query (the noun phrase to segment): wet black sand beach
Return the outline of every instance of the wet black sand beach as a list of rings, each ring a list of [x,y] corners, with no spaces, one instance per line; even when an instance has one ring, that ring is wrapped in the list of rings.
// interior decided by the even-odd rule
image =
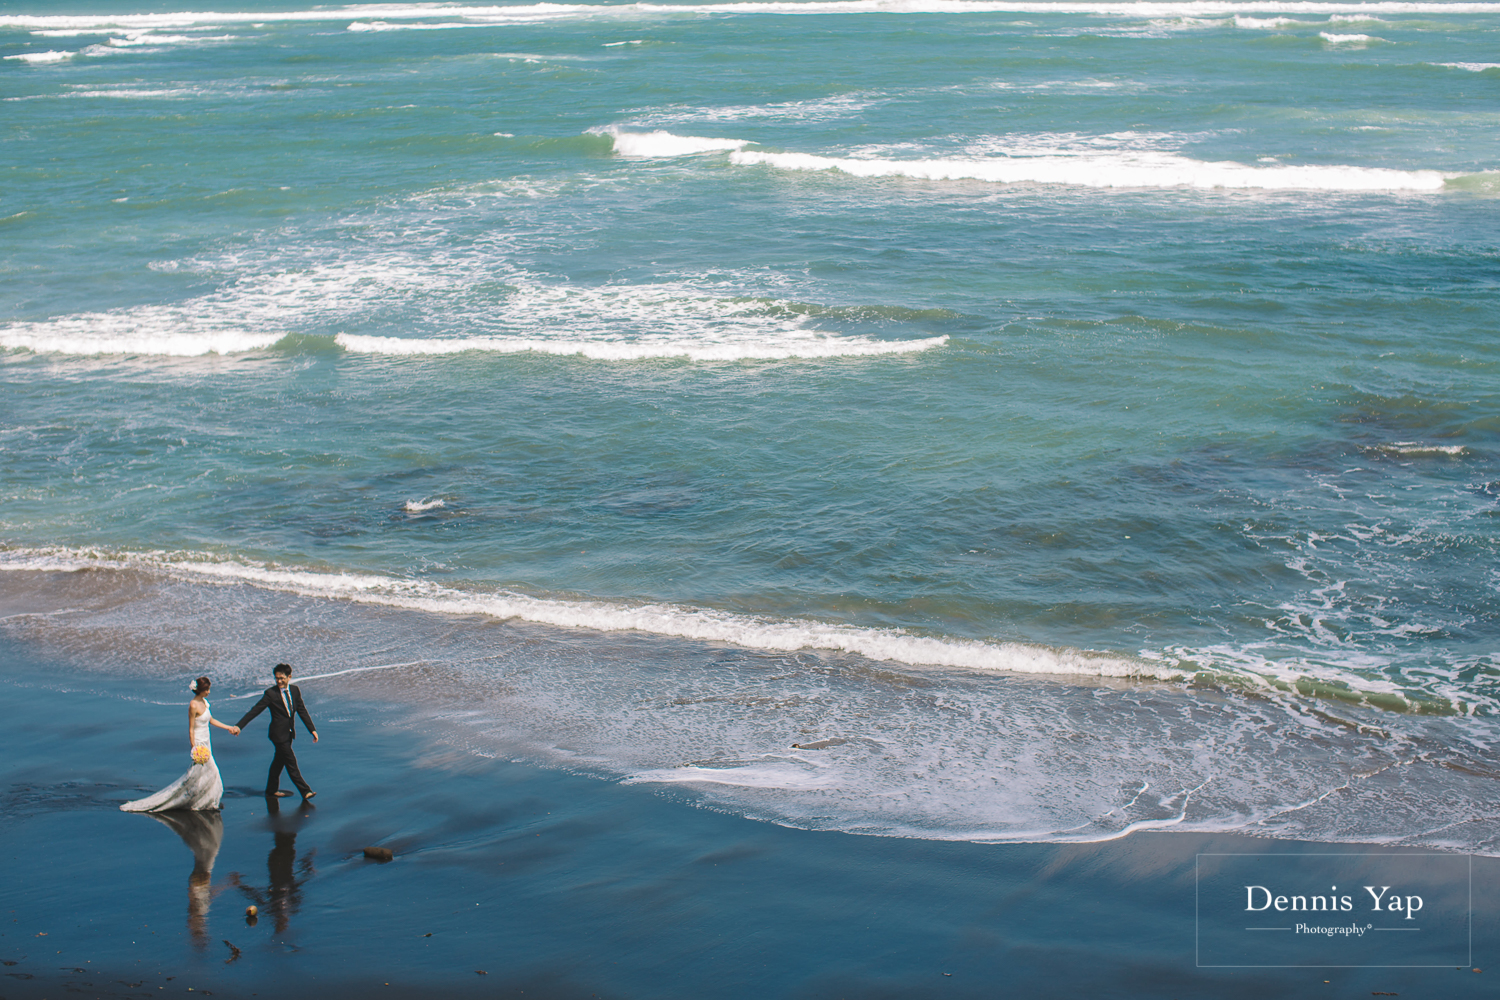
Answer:
[[[1489,997],[1494,975],[1465,968],[1198,968],[1195,959],[1195,857],[1202,852],[1311,852],[1328,845],[1153,831],[1084,845],[982,845],[799,831],[724,815],[651,790],[477,756],[441,743],[399,706],[341,703],[309,687],[323,742],[298,741],[304,771],[319,793],[313,806],[287,799],[272,813],[260,792],[271,751],[261,725],[236,739],[216,730],[215,748],[227,789],[221,816],[161,819],[118,812],[118,803],[169,782],[185,759],[180,708],[164,683],[132,684],[39,661],[23,646],[0,646],[4,779],[0,842],[6,867],[0,934],[0,998],[79,996],[677,998],[1246,997]],[[1496,939],[1500,861],[1474,858],[1473,964],[1483,969]],[[221,699],[217,715],[232,722],[244,703]],[[390,847],[391,863],[366,860],[362,848]]]

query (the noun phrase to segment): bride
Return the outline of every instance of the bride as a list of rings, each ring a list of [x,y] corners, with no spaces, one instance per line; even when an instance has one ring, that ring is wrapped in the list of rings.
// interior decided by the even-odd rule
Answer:
[[[192,688],[194,697],[189,704],[189,731],[192,763],[185,774],[170,785],[148,797],[124,803],[120,807],[123,811],[140,812],[162,812],[170,810],[219,810],[223,787],[221,777],[211,752],[210,725],[238,735],[241,729],[220,722],[213,718],[206,696],[212,686],[208,677],[199,677]]]

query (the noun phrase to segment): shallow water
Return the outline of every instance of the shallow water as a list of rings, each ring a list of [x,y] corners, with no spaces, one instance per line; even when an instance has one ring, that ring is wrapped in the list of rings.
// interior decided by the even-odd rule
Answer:
[[[14,636],[112,673],[173,679],[211,667],[244,684],[293,653],[306,675],[409,661],[473,686],[480,709],[450,724],[512,754],[650,783],[685,783],[730,811],[806,826],[959,839],[1095,839],[1154,824],[1494,851],[1497,487],[1495,4],[855,4],[306,9],[283,4],[187,15],[120,5],[7,5],[0,18],[8,180],[0,194],[2,586]],[[381,697],[421,699],[398,680]]]
[[[7,881],[8,922],[0,937],[6,996],[38,999],[70,993],[123,998],[191,989],[217,998],[525,995],[531,997],[993,997],[998,982],[1023,995],[1263,997],[1304,991],[1309,980],[1324,990],[1486,997],[1484,976],[1466,968],[1200,969],[1195,959],[1194,894],[1200,853],[1231,851],[1271,859],[1321,855],[1325,844],[1150,832],[1106,843],[984,845],[793,830],[690,807],[674,795],[485,758],[453,745],[434,721],[325,687],[308,699],[322,740],[297,745],[304,772],[320,791],[311,808],[284,804],[272,813],[258,792],[270,751],[262,723],[238,739],[217,733],[213,748],[228,786],[222,814],[138,815],[119,812],[118,803],[167,777],[180,758],[180,703],[153,706],[137,685],[78,673],[0,642],[0,695],[14,719],[0,734],[8,766],[0,807],[0,845],[19,858]],[[1483,969],[1497,926],[1495,859],[1443,858],[1473,870],[1474,965]],[[379,844],[395,852],[391,864],[365,860],[361,848]],[[226,715],[232,700],[214,691],[214,709]]]

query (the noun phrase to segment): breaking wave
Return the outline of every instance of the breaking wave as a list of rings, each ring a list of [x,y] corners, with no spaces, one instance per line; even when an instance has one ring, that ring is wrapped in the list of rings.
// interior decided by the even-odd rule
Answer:
[[[1319,35],[1329,47],[1339,46],[1352,48],[1356,47],[1360,48],[1367,47],[1370,43],[1384,41],[1379,38],[1365,34],[1344,34],[1324,32],[1319,32]]]
[[[20,61],[30,64],[44,64],[62,62],[70,59],[77,54],[71,51],[55,50],[31,52],[5,56],[4,59],[10,61]]]
[[[1440,191],[1449,177],[1435,170],[1402,170],[1338,165],[1256,167],[1228,161],[1204,162],[1168,153],[1139,153],[1096,156],[1036,156],[974,161],[950,159],[880,160],[741,150],[731,154],[731,161],[740,166],[763,165],[790,171],[834,171],[858,177],[901,177],[925,180],[975,180],[1009,184],[1021,183],[1102,188],[1169,188],[1364,192],[1387,191]]]
[[[352,353],[397,356],[445,355],[473,351],[502,354],[531,353],[621,361],[657,358],[712,360],[860,357],[918,352],[946,344],[947,335],[887,340],[819,329],[820,320],[839,311],[761,297],[707,292],[693,281],[593,286],[541,281],[517,274],[499,297],[487,297],[479,310],[466,300],[474,286],[494,277],[493,272],[473,276],[452,261],[430,262],[408,254],[393,254],[246,275],[211,293],[179,302],[80,313],[0,326],[0,349],[80,356],[125,355],[192,357],[265,351],[292,336],[327,338]],[[338,328],[388,326],[392,315],[409,315],[415,304],[422,312],[422,336],[344,333]]]
[[[326,572],[225,558],[197,552],[127,552],[92,549],[0,549],[0,571],[73,572],[82,570],[140,571],[198,583],[238,584],[285,594],[454,616],[472,615],[608,633],[634,633],[732,645],[765,652],[833,651],[916,667],[940,667],[984,673],[1034,675],[1101,680],[1189,682],[1195,686],[1364,707],[1406,715],[1471,716],[1495,714],[1493,699],[1444,689],[1422,692],[1302,657],[1272,660],[1254,646],[1176,647],[1136,655],[1026,643],[916,634],[902,628],[880,628],[778,616],[735,613],[690,605],[599,599],[565,599],[358,572]],[[408,514],[448,508],[444,500],[407,501],[402,508]]]
[[[612,137],[614,151],[621,156],[645,158],[668,157],[739,150],[750,143],[742,140],[682,136],[663,131],[640,133],[620,132],[612,130],[607,133]]]
[[[947,344],[948,336],[902,341],[878,341],[856,337],[823,337],[815,336],[750,339],[729,342],[706,339],[698,342],[646,337],[634,340],[559,340],[519,337],[430,338],[424,339],[339,334],[336,343],[349,352],[406,356],[446,355],[472,351],[508,354],[527,352],[563,356],[580,356],[598,360],[638,360],[654,358],[685,358],[697,361],[762,360],[872,356],[922,351]]]
[[[1424,192],[1441,191],[1449,179],[1459,176],[1432,170],[1406,170],[1346,165],[1293,165],[1253,166],[1231,161],[1199,161],[1169,151],[1143,150],[971,158],[891,159],[819,155],[746,149],[753,144],[746,140],[675,135],[667,132],[633,133],[610,132],[617,154],[634,157],[668,157],[727,151],[731,163],[740,166],[766,166],[785,171],[832,171],[863,178],[896,177],[924,180],[974,180],[994,183],[1060,185],[1090,188],[1173,188],[1302,191],[1384,192],[1399,191]]]
[[[516,619],[553,626],[604,631],[629,631],[737,645],[753,649],[787,651],[803,649],[840,651],[918,666],[942,666],[980,671],[1110,678],[1181,678],[1185,672],[1171,664],[1083,650],[915,635],[900,629],[880,629],[804,620],[759,617],[671,604],[552,599],[502,591],[466,591],[429,582],[358,573],[326,573],[215,559],[191,553],[110,553],[74,550],[13,550],[0,553],[0,571],[144,570],[192,580],[242,584],[301,596],[344,600],[451,615],[481,615],[497,619]]]

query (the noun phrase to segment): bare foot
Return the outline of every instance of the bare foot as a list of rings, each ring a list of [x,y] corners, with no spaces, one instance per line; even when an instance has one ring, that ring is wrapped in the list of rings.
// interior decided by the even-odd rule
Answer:
[[[307,801],[313,798],[317,793],[316,791],[309,791],[303,795],[303,800]]]
[[[278,790],[274,792],[268,793],[268,796],[281,797],[288,797],[291,793],[284,790]]]

